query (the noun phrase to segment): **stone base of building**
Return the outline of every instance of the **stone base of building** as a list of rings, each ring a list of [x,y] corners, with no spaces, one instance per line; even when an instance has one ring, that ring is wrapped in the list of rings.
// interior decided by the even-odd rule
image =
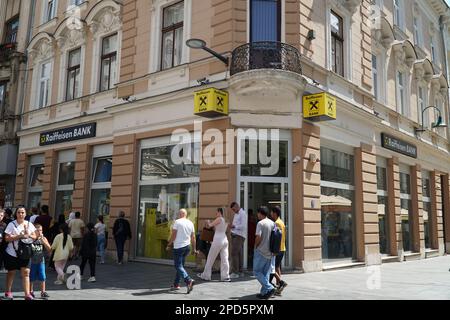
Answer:
[[[318,260],[314,261],[302,261],[302,266],[303,270],[305,273],[314,272],[321,272],[323,269],[323,264],[321,260]]]

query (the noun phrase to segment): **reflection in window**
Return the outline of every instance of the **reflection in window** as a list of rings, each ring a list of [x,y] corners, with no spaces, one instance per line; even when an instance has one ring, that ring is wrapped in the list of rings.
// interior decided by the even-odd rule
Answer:
[[[427,201],[423,201],[423,210],[424,230],[425,244],[425,248],[430,249],[432,248],[430,233],[431,235],[430,216],[432,213],[431,206],[431,202]]]
[[[403,249],[405,252],[412,251],[411,242],[411,236],[412,236],[410,220],[411,208],[411,200],[405,199],[401,199],[401,221],[402,231]]]
[[[271,162],[267,164],[262,164],[259,156],[260,150],[260,145],[263,140],[258,141],[254,140],[247,140],[247,138],[243,144],[244,151],[242,155],[243,157],[241,167],[241,176],[265,176],[263,168],[266,168],[267,172],[271,166],[276,166],[278,161],[278,169],[275,174],[269,176],[278,177],[288,177],[288,164],[287,160],[288,156],[288,141],[267,141],[267,146],[266,148],[267,152],[261,152],[267,155],[267,157],[271,159]],[[278,143],[279,150],[278,155],[272,155],[272,143]]]
[[[30,168],[30,179],[29,186],[32,187],[40,187],[42,186],[44,171],[44,165],[42,164],[38,165],[32,165]]]
[[[100,183],[111,182],[112,172],[112,157],[108,157],[106,158],[98,158],[94,159],[94,175],[93,183]]]
[[[388,246],[389,241],[388,240],[388,206],[387,199],[389,199],[385,196],[378,196],[378,216],[379,230],[380,252],[382,254],[387,254],[389,253]]]
[[[422,180],[422,195],[429,198],[431,196],[430,189],[430,179],[425,178],[423,179]]]
[[[321,180],[326,181],[342,183],[348,183],[353,185],[354,173],[354,160],[353,156],[345,153],[325,148],[321,148]]]
[[[60,163],[59,168],[59,174],[58,185],[73,185],[74,183],[74,177],[75,163],[73,162],[68,162],[64,163]]]
[[[410,184],[410,175],[405,173],[400,173],[400,193],[406,194],[410,194],[411,193]]]
[[[380,167],[377,166],[376,171],[377,169],[377,189],[380,190],[387,191],[387,177],[386,168]]]
[[[110,209],[110,189],[94,189],[91,194],[90,217],[90,222],[96,223],[97,217],[101,214],[104,218],[104,224],[108,225]]]
[[[200,143],[192,143],[190,147],[183,148],[175,145],[165,146],[143,149],[141,153],[141,181],[170,178],[176,178],[199,177],[199,165],[195,163],[197,159],[200,159]],[[178,155],[180,159],[187,159],[180,164],[174,163],[172,157],[172,151],[176,148],[174,152],[179,151]],[[184,154],[186,149],[188,154]]]
[[[42,194],[42,192],[29,192],[28,195],[28,208],[40,208],[41,204]]]
[[[100,91],[108,90],[112,88],[115,83],[117,79],[117,34],[115,34],[110,36],[103,39],[102,44],[101,68],[100,73]]]
[[[67,220],[72,209],[72,197],[73,191],[71,190],[69,191],[57,191],[56,194],[55,216],[57,218],[60,214],[64,214]]]

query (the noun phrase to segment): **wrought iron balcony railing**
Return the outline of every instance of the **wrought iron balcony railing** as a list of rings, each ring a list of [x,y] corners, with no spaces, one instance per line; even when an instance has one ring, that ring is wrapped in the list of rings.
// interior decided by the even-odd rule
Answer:
[[[232,56],[230,72],[231,75],[246,71],[258,69],[275,69],[289,71],[302,74],[302,71],[299,51],[294,47],[284,43],[276,42],[254,42],[252,43],[248,43],[238,47],[233,51]]]
[[[6,43],[0,45],[0,62],[5,62],[9,60],[12,53],[13,53],[16,51],[17,45],[16,43]]]

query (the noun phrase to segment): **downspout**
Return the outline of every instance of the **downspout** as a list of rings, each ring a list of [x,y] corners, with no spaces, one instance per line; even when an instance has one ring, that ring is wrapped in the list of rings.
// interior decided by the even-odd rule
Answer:
[[[448,83],[450,79],[449,60],[448,62],[449,57],[448,52],[448,40],[449,42],[448,33],[448,28],[446,31],[446,24],[444,23],[444,19],[448,20],[448,16],[441,15],[439,19],[441,36],[443,44],[444,54],[445,59],[444,60],[445,71],[447,82],[447,110],[444,110],[447,119],[443,120],[448,124],[450,120],[450,91],[448,87]],[[447,127],[447,139],[450,143],[450,127]],[[449,14],[449,8],[447,8],[446,14]]]

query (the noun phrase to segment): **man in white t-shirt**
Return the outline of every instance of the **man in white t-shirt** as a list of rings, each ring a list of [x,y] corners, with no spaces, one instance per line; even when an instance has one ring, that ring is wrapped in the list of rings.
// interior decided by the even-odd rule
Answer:
[[[173,243],[173,253],[174,265],[177,272],[175,280],[172,289],[176,290],[180,289],[179,283],[182,277],[187,285],[187,293],[191,292],[193,288],[194,280],[189,276],[184,267],[186,257],[188,256],[191,250],[190,246],[192,242],[192,253],[197,255],[194,225],[191,221],[187,219],[187,212],[185,209],[181,209],[178,214],[178,218],[175,222],[172,228],[172,234],[166,249],[169,250]]]

